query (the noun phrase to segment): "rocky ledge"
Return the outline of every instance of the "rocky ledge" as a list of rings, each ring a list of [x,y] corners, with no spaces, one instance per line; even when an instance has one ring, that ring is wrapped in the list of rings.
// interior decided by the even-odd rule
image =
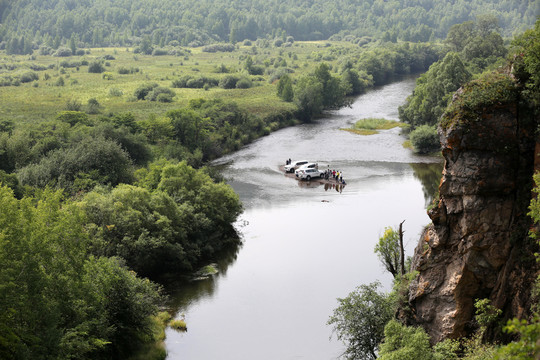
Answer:
[[[531,197],[532,178],[535,160],[535,133],[537,120],[520,99],[520,90],[511,77],[504,74],[494,74],[488,77],[469,83],[457,92],[439,127],[445,165],[439,191],[439,201],[429,213],[433,223],[426,228],[415,251],[411,269],[419,273],[409,286],[410,323],[423,326],[432,337],[433,342],[469,335],[475,328],[474,317],[474,303],[476,299],[489,298],[493,305],[501,309],[506,318],[525,316],[529,308],[530,288],[534,280],[536,264],[533,254],[534,245],[527,235],[530,222],[526,214]]]

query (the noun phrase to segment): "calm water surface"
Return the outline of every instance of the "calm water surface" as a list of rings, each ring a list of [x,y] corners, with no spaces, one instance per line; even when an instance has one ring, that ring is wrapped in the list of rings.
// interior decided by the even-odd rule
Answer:
[[[386,226],[394,226],[404,220],[406,251],[411,256],[422,228],[430,222],[425,209],[440,178],[440,158],[416,156],[402,146],[404,139],[397,129],[370,136],[361,136],[339,130],[364,117],[381,117],[398,120],[397,108],[413,90],[414,77],[376,89],[358,98],[351,107],[332,112],[315,123],[280,130],[216,162],[224,166],[223,173],[243,201],[246,210],[236,224],[243,238],[243,246],[236,252],[224,257],[218,264],[221,273],[212,279],[183,284],[171,292],[171,306],[177,318],[185,317],[189,331],[181,334],[168,328],[166,343],[168,359],[199,360],[221,359],[226,360],[337,359],[345,348],[332,334],[332,329],[325,324],[338,303],[336,298],[345,296],[359,285],[379,280],[387,290],[391,286],[391,276],[384,271],[372,250]],[[277,168],[289,158],[316,161],[320,167],[342,171],[347,184],[343,189],[302,182],[284,176]]]

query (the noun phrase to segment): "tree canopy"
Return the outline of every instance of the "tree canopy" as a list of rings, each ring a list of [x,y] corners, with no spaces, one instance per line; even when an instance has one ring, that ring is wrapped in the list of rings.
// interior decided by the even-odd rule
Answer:
[[[401,0],[393,1],[367,0],[360,1],[344,0],[330,2],[319,0],[292,3],[283,0],[267,1],[188,0],[184,1],[130,0],[66,1],[52,0],[0,1],[0,39],[11,53],[29,53],[34,46],[46,45],[56,49],[62,44],[69,49],[75,46],[92,46],[141,45],[142,52],[151,54],[153,46],[161,47],[175,43],[185,46],[222,42],[237,42],[246,39],[275,38],[285,42],[288,35],[297,40],[348,39],[358,41],[367,36],[395,42],[397,39],[416,42],[445,37],[452,25],[475,19],[479,14],[498,18],[503,34],[509,36],[516,32],[521,32],[534,24],[538,10],[538,2],[519,0],[458,0],[450,2],[431,0]]]

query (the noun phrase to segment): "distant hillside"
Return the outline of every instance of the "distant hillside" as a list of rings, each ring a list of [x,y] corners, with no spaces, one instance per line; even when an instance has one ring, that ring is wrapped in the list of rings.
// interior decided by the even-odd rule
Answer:
[[[319,40],[331,38],[360,42],[362,37],[371,37],[389,40],[427,41],[431,39],[444,38],[451,25],[474,19],[479,15],[497,16],[504,37],[531,28],[540,12],[540,0],[332,0],[300,0],[293,2],[282,0],[38,0],[0,0],[0,46],[5,48],[7,43],[14,39],[28,43],[27,48],[45,44],[55,48],[76,41],[77,46],[127,46],[139,43],[147,35],[155,45],[199,45],[217,42],[241,41],[245,39],[293,37],[297,40]]]

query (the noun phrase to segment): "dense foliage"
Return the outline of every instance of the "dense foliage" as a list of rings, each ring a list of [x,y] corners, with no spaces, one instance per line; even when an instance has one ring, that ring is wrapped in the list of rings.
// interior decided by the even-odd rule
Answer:
[[[7,187],[0,187],[0,264],[0,355],[3,359],[114,358],[122,357],[133,345],[133,340],[148,334],[150,330],[149,315],[156,313],[157,287],[147,280],[139,279],[123,265],[120,259],[92,257],[87,253],[88,237],[83,226],[84,215],[77,205],[63,200],[60,192],[45,191],[18,201]]]
[[[214,183],[210,177],[201,170],[195,170],[185,163],[171,164],[163,163],[154,163],[147,169],[139,170],[139,186],[121,185],[111,190],[97,189],[87,194],[80,203],[88,218],[86,226],[90,230],[92,251],[97,255],[110,256],[118,256],[126,260],[128,266],[143,275],[154,276],[167,272],[183,272],[191,270],[203,260],[211,259],[216,253],[239,242],[231,225],[240,213],[241,207],[238,197],[231,188],[223,183]]]
[[[452,26],[445,41],[451,51],[443,59],[431,65],[430,69],[417,80],[417,84],[412,95],[408,98],[406,104],[399,108],[400,120],[411,124],[413,128],[422,125],[436,125],[451,99],[453,92],[472,79],[473,75],[499,64],[503,66],[503,59],[507,52],[502,39],[498,32],[498,20],[491,16],[479,16],[475,22],[471,21]]]
[[[402,40],[419,42],[444,37],[452,25],[471,20],[487,11],[500,19],[505,35],[524,30],[535,22],[539,10],[537,1],[485,0],[443,2],[432,0],[400,0],[388,2],[377,0],[365,0],[360,2],[349,0],[334,1],[330,3],[320,0],[292,4],[282,0],[269,2],[261,1],[208,1],[140,1],[134,0],[66,1],[50,0],[10,1],[2,0],[0,4],[0,39],[11,53],[28,53],[35,46],[45,45],[55,49],[62,45],[69,49],[81,46],[135,45],[141,43],[141,52],[151,54],[154,46],[176,45],[199,45],[218,42],[237,42],[245,39],[268,38],[278,38],[281,44],[286,43],[287,34],[297,40],[344,39],[362,44],[374,37],[390,41]]]

